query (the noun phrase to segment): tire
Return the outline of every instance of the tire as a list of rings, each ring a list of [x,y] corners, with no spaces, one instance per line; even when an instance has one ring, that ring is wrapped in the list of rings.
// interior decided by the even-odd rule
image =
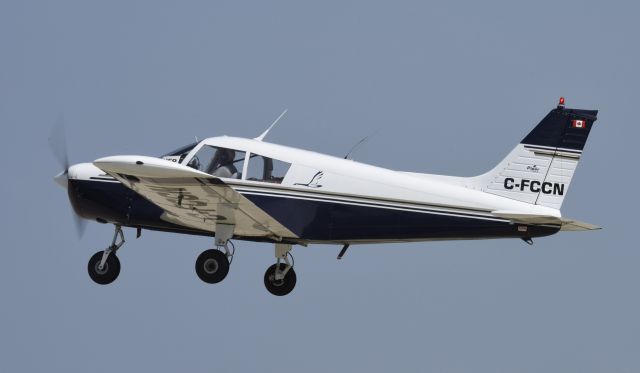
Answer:
[[[91,279],[96,283],[102,285],[109,284],[116,280],[120,272],[120,262],[115,253],[113,252],[108,256],[106,261],[102,270],[98,268],[103,256],[103,251],[99,251],[91,257],[88,263],[88,272]]]
[[[276,263],[267,269],[264,276],[264,282],[265,286],[270,293],[277,296],[283,296],[289,294],[293,290],[295,286],[297,281],[297,277],[295,272],[293,268],[288,271],[284,279],[277,281],[275,279]],[[285,264],[281,263],[280,268],[284,268]]]
[[[198,257],[195,264],[195,269],[198,276],[204,282],[212,284],[220,282],[225,279],[229,271],[230,263],[225,253],[219,250],[214,249],[210,249],[201,253]]]

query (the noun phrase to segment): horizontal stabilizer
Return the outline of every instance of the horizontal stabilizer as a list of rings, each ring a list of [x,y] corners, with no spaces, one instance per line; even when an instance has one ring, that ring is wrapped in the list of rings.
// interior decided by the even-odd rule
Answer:
[[[581,231],[598,230],[603,228],[592,224],[571,219],[562,218],[562,224],[561,231]]]
[[[498,211],[493,211],[492,214],[497,217],[506,219],[510,220],[515,223],[537,225],[561,225],[562,223],[561,218],[558,216],[549,215],[533,214],[510,211],[505,211],[502,210]]]
[[[497,217],[510,220],[514,223],[520,224],[537,225],[561,225],[561,231],[584,231],[601,229],[601,227],[588,223],[572,219],[550,215],[532,214],[510,211],[505,211],[502,210],[498,211],[493,211],[492,214]]]

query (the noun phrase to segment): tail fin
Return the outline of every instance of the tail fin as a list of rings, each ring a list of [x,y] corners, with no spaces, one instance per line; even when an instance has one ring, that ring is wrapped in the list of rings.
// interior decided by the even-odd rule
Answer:
[[[549,113],[511,152],[508,156],[489,172],[471,179],[471,184],[475,187],[489,193],[529,203],[560,209],[590,132],[597,117],[597,110],[568,109],[564,107],[564,99],[560,98],[560,105]]]

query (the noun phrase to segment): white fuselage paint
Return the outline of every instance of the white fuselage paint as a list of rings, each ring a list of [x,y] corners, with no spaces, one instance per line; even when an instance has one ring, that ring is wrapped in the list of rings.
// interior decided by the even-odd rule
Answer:
[[[258,194],[271,189],[284,191],[291,198],[308,198],[321,194],[328,198],[340,200],[344,203],[358,204],[374,199],[383,206],[401,209],[427,206],[444,214],[467,213],[471,210],[475,214],[491,220],[504,220],[491,215],[492,211],[500,210],[528,214],[561,217],[558,209],[516,200],[503,193],[485,192],[472,182],[475,178],[465,178],[395,171],[354,161],[300,149],[249,139],[223,136],[204,139],[184,158],[182,165],[186,165],[202,146],[209,145],[243,151],[290,163],[290,168],[281,184],[276,184],[240,179],[221,179],[233,188],[244,193],[254,193]],[[93,165],[86,163],[73,166],[69,169],[69,178],[102,182],[118,182]],[[314,186],[305,186],[320,172],[322,177]],[[246,175],[247,164],[244,164],[242,175]]]

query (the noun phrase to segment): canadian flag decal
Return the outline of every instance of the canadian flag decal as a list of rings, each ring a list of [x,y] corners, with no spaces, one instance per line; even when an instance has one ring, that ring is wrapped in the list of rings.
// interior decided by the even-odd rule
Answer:
[[[575,128],[582,128],[582,129],[586,128],[586,122],[583,120],[572,120],[572,127]]]

